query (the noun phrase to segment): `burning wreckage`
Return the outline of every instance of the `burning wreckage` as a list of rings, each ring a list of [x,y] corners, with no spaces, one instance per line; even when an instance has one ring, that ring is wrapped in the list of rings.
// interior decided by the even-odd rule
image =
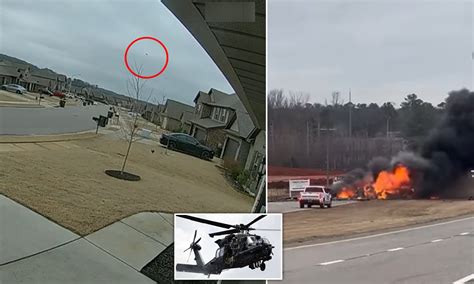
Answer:
[[[390,160],[383,157],[377,157],[370,161],[366,169],[354,169],[345,176],[342,181],[333,184],[332,191],[341,199],[361,198],[366,199],[415,198],[433,198],[468,197],[472,199],[474,189],[473,178],[468,186],[459,184],[468,177],[467,173],[474,168],[474,93],[466,89],[450,92],[446,101],[445,112],[439,124],[431,132],[422,144],[418,152],[401,152]]]

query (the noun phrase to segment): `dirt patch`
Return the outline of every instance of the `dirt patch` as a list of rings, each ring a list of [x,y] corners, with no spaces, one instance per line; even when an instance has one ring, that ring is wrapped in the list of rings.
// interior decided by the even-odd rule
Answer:
[[[474,201],[454,200],[373,200],[369,201],[361,202],[336,207],[329,209],[319,209],[302,211],[287,213],[284,216],[284,244],[288,245],[318,240],[326,238],[348,236],[387,229],[401,227],[459,216],[465,215],[474,214]]]
[[[107,176],[103,171],[107,169],[120,169],[123,159],[116,153],[125,153],[127,146],[125,141],[113,139],[108,136],[73,141],[77,148],[36,151],[0,152],[1,172],[0,194],[1,193],[29,207],[50,219],[82,235],[86,235],[127,216],[145,211],[176,212],[250,212],[253,198],[233,190],[216,166],[216,162],[210,162],[180,153],[169,151],[167,156],[159,145],[133,144],[126,170],[140,175],[142,180],[132,183]]]

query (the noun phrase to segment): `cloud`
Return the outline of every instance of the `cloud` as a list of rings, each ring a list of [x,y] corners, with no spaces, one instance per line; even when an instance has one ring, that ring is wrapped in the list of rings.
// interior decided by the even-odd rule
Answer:
[[[121,0],[85,1],[74,0],[65,2],[57,0],[33,1],[2,0],[0,9],[1,41],[0,52],[12,56],[25,60],[41,68],[46,67],[66,75],[81,74],[78,78],[122,94],[126,94],[126,81],[131,75],[125,68],[123,57],[126,46],[133,40],[141,36],[153,36],[159,38],[167,46],[170,56],[168,68],[162,76],[148,81],[146,87],[155,89],[155,96],[160,97],[163,93],[169,98],[191,104],[198,91],[207,91],[212,87],[231,93],[232,89],[218,68],[194,38],[166,7],[158,0],[125,1]],[[153,55],[135,54],[136,61],[150,63],[147,72],[155,73],[163,66],[164,54],[158,45],[142,45],[154,50]]]
[[[390,100],[400,103],[407,94],[415,92],[423,99],[437,104],[444,99],[450,90],[472,87],[472,61],[471,57],[473,32],[472,19],[472,3],[468,1],[341,1],[272,1],[268,9],[268,75],[269,89],[276,88],[299,90],[311,93],[313,102],[323,102],[335,89],[347,96],[350,87],[355,102],[385,102],[390,93]]]

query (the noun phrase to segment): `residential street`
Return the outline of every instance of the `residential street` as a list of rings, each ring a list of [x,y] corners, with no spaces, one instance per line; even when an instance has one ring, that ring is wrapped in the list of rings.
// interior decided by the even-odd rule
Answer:
[[[408,229],[356,238],[284,249],[284,283],[418,283],[451,283],[473,273],[474,261],[472,253],[474,249],[474,216],[430,225],[415,227]]]
[[[100,104],[91,106],[80,106],[61,108],[57,107],[41,108],[30,108],[4,107],[0,108],[0,135],[45,135],[71,133],[92,130],[96,128],[96,124],[91,117],[102,115],[106,116],[109,109],[107,105]]]

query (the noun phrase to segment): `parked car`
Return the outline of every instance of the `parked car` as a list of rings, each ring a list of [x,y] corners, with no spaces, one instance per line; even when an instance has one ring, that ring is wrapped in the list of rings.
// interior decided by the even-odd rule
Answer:
[[[43,88],[39,90],[40,94],[43,94],[51,96],[53,95],[53,91],[52,93],[48,88]]]
[[[63,98],[65,98],[65,94],[60,91],[55,91],[54,93],[53,91],[53,96],[54,96],[58,97],[62,99]]]
[[[204,159],[209,160],[213,159],[215,153],[212,149],[202,144],[195,138],[187,134],[181,133],[174,133],[170,134],[163,134],[160,139],[160,143],[168,147],[169,149],[181,151]]]
[[[318,205],[322,208],[325,208],[325,204],[328,208],[332,208],[332,196],[330,192],[330,189],[323,186],[307,186],[304,191],[300,193],[298,200],[300,208],[304,208],[305,203],[309,209],[313,205]]]
[[[3,91],[4,90],[17,93],[18,94],[23,94],[28,91],[23,87],[19,85],[15,84],[5,84],[7,85],[3,85],[0,87]]]

